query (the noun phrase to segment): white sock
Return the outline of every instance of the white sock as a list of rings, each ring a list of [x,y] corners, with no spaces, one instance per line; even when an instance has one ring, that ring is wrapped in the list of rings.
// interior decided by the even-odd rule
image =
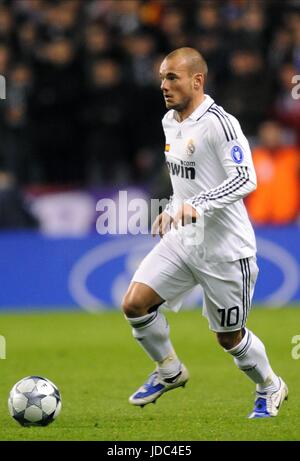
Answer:
[[[273,371],[269,362],[264,345],[259,338],[252,333],[252,332],[245,328],[245,334],[242,340],[238,345],[231,349],[226,351],[230,353],[234,357],[234,361],[240,370],[241,369],[257,385],[256,390],[263,393],[277,390],[279,386],[279,379]]]
[[[126,318],[131,325],[134,338],[138,340],[139,343],[147,353],[153,361],[158,362],[159,373],[163,379],[172,377],[179,373],[181,368],[181,364],[175,352],[169,337],[169,325],[164,315],[159,310],[138,318]]]

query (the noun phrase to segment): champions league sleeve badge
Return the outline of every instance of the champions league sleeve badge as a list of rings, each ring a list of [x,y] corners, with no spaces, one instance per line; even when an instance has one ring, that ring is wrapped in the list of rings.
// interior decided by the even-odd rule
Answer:
[[[240,146],[235,145],[231,150],[231,156],[232,158],[235,163],[239,164],[243,161],[244,157],[244,156],[243,152]]]
[[[195,150],[195,145],[193,140],[191,139],[190,139],[187,144],[186,148],[186,152],[189,156],[193,154],[194,154]]]

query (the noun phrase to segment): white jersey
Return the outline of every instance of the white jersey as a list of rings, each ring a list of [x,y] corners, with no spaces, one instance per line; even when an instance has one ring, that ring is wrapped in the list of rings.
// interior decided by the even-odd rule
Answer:
[[[256,188],[256,177],[249,145],[236,118],[225,112],[223,108],[215,104],[214,100],[206,94],[205,99],[190,116],[180,123],[175,119],[175,110],[168,111],[162,121],[164,131],[166,139],[165,156],[173,187],[173,195],[165,211],[174,216],[179,207],[185,202],[193,206],[200,215],[204,215],[204,239],[202,245],[202,254],[204,259],[208,261],[233,261],[254,256],[256,252],[255,235],[242,199]]]

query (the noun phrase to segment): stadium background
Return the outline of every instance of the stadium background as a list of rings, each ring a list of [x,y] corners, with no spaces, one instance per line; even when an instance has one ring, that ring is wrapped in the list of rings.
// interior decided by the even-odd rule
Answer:
[[[6,78],[6,98],[0,101],[0,346],[6,341],[6,360],[1,360],[0,403],[1,424],[0,440],[299,440],[300,415],[299,380],[299,310],[300,290],[299,183],[300,99],[294,98],[292,77],[300,74],[300,1],[279,1],[65,0],[1,0],[0,5],[0,74]],[[99,216],[96,205],[101,198],[118,198],[118,191],[127,191],[128,197],[161,198],[170,196],[170,185],[164,162],[161,118],[165,111],[157,75],[158,67],[164,55],[175,48],[187,45],[201,50],[209,63],[209,76],[206,91],[229,112],[237,116],[251,144],[258,177],[259,188],[246,201],[257,236],[260,274],[255,295],[256,309],[251,313],[248,325],[265,342],[273,368],[288,382],[291,397],[278,418],[252,424],[245,418],[253,404],[253,387],[231,363],[231,358],[219,348],[197,308],[174,315],[167,313],[176,349],[189,368],[192,377],[186,390],[176,390],[141,412],[127,404],[127,398],[144,379],[152,364],[135,343],[119,309],[121,297],[138,262],[155,242],[146,235],[98,235],[95,225]],[[23,377],[36,374],[47,377],[57,384],[63,396],[63,411],[57,422],[46,428],[21,429],[8,415],[6,397],[13,384]],[[186,308],[201,306],[201,294],[198,290],[187,301]],[[5,351],[0,348],[0,358],[5,358]],[[128,223],[121,215],[121,225]]]
[[[118,307],[123,293],[138,262],[154,243],[151,239],[101,236],[96,231],[96,202],[103,197],[118,198],[118,190],[127,190],[128,197],[161,198],[170,196],[170,185],[164,162],[161,120],[165,110],[159,87],[158,68],[163,56],[174,48],[186,45],[198,48],[208,60],[209,74],[206,91],[239,120],[251,144],[258,177],[259,188],[246,202],[258,237],[260,276],[255,296],[256,303],[281,306],[300,300],[299,275],[300,248],[299,225],[299,194],[300,99],[292,98],[292,77],[300,73],[300,2],[211,1],[135,0],[64,0],[60,1],[34,0],[0,1],[0,74],[6,78],[6,99],[0,101],[0,266],[2,282],[0,309],[82,308],[91,309]],[[199,291],[186,303],[192,305],[202,303]]]

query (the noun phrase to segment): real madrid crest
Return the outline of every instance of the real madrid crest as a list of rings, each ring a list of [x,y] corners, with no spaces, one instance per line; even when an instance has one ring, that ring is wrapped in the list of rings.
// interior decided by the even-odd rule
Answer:
[[[187,144],[186,151],[187,155],[191,155],[194,154],[195,150],[195,145],[193,140],[191,139],[190,139]]]

